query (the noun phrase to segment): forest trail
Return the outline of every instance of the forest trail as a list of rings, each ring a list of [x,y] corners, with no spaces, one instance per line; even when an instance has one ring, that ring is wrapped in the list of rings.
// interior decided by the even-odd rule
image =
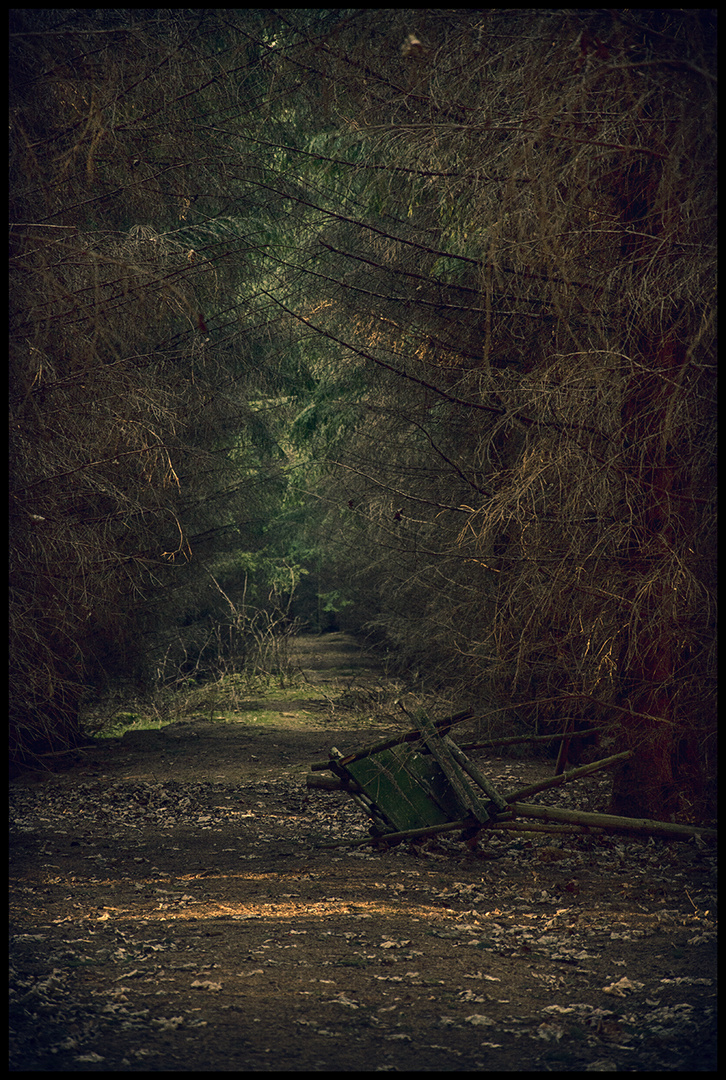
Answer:
[[[341,680],[348,678],[379,679],[384,673],[384,664],[378,655],[363,646],[357,638],[351,634],[343,632],[301,635],[291,640],[291,658],[294,666],[298,666],[315,681]]]
[[[127,730],[121,738],[100,740],[82,756],[79,771],[88,775],[116,775],[148,780],[163,776],[176,780],[238,784],[267,775],[303,779],[310,762],[327,754],[331,741],[342,749],[358,747],[381,737],[381,732],[410,726],[404,715],[399,719],[394,701],[401,684],[387,680],[382,663],[347,633],[303,635],[290,640],[286,666],[289,672],[284,689],[273,683],[245,692],[236,687],[226,700],[223,686],[215,701],[213,714],[190,711],[186,716],[157,730]]]
[[[701,846],[605,837],[493,836],[474,854],[450,836],[385,851],[321,845],[367,834],[368,823],[346,794],[305,790],[304,777],[310,762],[326,756],[332,743],[348,750],[376,741],[398,724],[384,670],[346,634],[297,641],[308,697],[297,686],[200,717],[98,743],[74,770],[58,775],[29,775],[11,783],[11,1069],[50,1071],[360,1071],[362,1061],[369,1070],[472,1071],[704,1071],[715,1067],[715,857]],[[551,773],[551,762],[490,757],[479,764],[504,793]],[[594,779],[573,794],[594,809],[602,791]]]

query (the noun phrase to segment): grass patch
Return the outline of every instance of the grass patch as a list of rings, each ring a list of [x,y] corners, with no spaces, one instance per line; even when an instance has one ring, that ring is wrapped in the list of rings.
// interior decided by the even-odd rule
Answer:
[[[85,729],[96,738],[117,738],[123,735],[126,731],[135,730],[160,730],[165,722],[159,718],[134,712],[118,712],[110,719],[96,719],[92,717],[85,718]]]
[[[240,723],[248,725],[252,724],[262,727],[279,725],[283,719],[283,714],[278,710],[251,710],[248,712],[231,714],[226,718],[226,722],[231,723]]]
[[[241,673],[221,676],[217,679],[199,685],[193,681],[157,692],[150,700],[136,703],[130,708],[108,712],[88,710],[84,718],[85,731],[97,738],[118,738],[127,731],[159,730],[166,725],[181,720],[204,720],[210,722],[239,722],[254,723],[263,726],[279,722],[280,709],[271,710],[267,703],[273,700],[278,705],[285,702],[320,701],[322,695],[329,697],[329,693],[302,681],[292,686],[289,676],[279,680],[271,676],[249,675]]]

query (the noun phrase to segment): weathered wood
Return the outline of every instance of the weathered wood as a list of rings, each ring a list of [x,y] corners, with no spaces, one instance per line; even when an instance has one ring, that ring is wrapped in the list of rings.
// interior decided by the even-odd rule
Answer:
[[[529,786],[506,796],[506,802],[510,803],[528,798],[532,795],[555,787],[612,766],[633,756],[633,751],[624,751],[624,752],[578,768]]]
[[[573,810],[516,802],[509,807],[517,817],[529,817],[546,821],[594,826],[605,830],[686,839],[698,836],[704,839],[716,839],[718,830],[647,819],[641,819]]]
[[[461,750],[448,736],[444,736],[442,740],[454,759],[482,789],[500,811],[506,810],[506,801],[473,762],[471,762]]]
[[[494,739],[476,743],[462,744],[461,749],[467,751],[478,749],[486,749],[520,744],[524,743],[543,744],[562,740],[562,732],[541,736],[529,735]],[[571,738],[576,739],[601,733],[606,729],[602,727],[594,727],[585,731],[573,732]]]
[[[348,788],[348,792],[353,800],[367,815],[371,817],[376,825],[384,830],[392,827],[380,808],[376,805],[363,788],[356,784],[354,790],[351,784]],[[330,763],[331,767],[344,782],[348,783],[350,779],[345,771],[339,768],[339,762],[343,759],[343,755],[336,747],[332,747],[330,751],[331,759]]]
[[[592,829],[678,839],[716,839],[717,830],[655,820],[594,813],[534,805],[523,800],[535,793],[608,768],[633,756],[631,751],[623,752],[527,787],[502,798],[490,782],[451,739],[442,732],[442,722],[435,724],[422,718],[420,729],[345,757],[335,747],[331,748],[329,761],[317,767],[330,769],[340,780],[308,776],[308,786],[332,789],[345,788],[361,808],[375,820],[379,835],[355,841],[341,841],[322,845],[332,847],[350,844],[357,845],[381,841],[397,842],[405,839],[430,836],[459,829],[474,829],[481,837],[489,828],[516,827],[511,818],[533,818],[547,824],[530,826],[531,831],[566,829],[584,833]],[[446,812],[452,818],[458,804],[469,816],[453,821],[432,822],[422,827],[394,830],[396,823],[389,821],[374,800],[350,778],[346,770],[349,763],[362,763],[377,752],[390,753],[390,748],[418,739],[422,741],[443,773],[456,796]],[[472,789],[464,772],[468,775],[501,811],[492,818],[487,808]],[[445,724],[468,717],[468,713],[446,719]],[[407,777],[409,772],[402,761],[401,770]],[[410,778],[422,783],[413,771]],[[423,760],[420,755],[413,755],[416,761]]]
[[[366,844],[384,842],[398,842],[406,839],[423,838],[442,833],[464,829],[472,825],[472,818],[465,818],[460,820],[439,825],[416,829],[372,835],[363,838],[348,840],[344,839],[334,842],[317,843],[316,847],[329,848],[343,846],[361,846]]]
[[[592,826],[558,823],[545,823],[536,821],[518,820],[498,821],[487,826],[493,832],[509,832],[541,834],[578,835],[599,834],[605,831]]]
[[[496,832],[507,830],[523,832],[572,833],[587,833],[592,830],[630,833],[686,840],[696,836],[716,840],[717,830],[642,819],[634,819],[518,803],[511,806],[509,811],[519,814],[521,818],[530,817],[542,821],[502,820],[494,819],[479,829],[479,840],[489,831]],[[345,846],[358,846],[385,841],[393,843],[408,839],[420,839],[442,833],[466,829],[477,824],[470,817],[436,826],[381,834],[352,840],[341,839],[337,841],[321,843],[315,846],[326,848]]]
[[[469,785],[460,768],[453,759],[439,736],[433,723],[423,721],[421,734],[425,745],[435,759],[455,793],[459,802],[464,810],[470,810],[479,822],[483,823],[489,820],[490,815],[483,803]]]
[[[401,744],[421,740],[421,730],[419,726],[398,736],[392,737],[344,757],[342,761],[345,765],[353,763],[361,759]],[[475,714],[470,710],[465,710],[434,722],[438,732],[447,731],[450,727],[469,719],[473,718]],[[330,761],[311,763],[311,771],[323,771],[330,768]]]

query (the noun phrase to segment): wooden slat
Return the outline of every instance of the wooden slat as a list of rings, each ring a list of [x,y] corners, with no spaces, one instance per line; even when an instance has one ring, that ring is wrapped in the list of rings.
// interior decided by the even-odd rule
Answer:
[[[507,804],[506,800],[478,768],[448,736],[444,736],[442,740],[454,759],[482,789],[492,801],[499,811],[507,810]]]
[[[463,773],[452,757],[433,724],[424,722],[422,726],[422,739],[451,785],[463,809],[471,811],[479,822],[484,823],[489,820],[490,815],[484,805],[469,785]]]

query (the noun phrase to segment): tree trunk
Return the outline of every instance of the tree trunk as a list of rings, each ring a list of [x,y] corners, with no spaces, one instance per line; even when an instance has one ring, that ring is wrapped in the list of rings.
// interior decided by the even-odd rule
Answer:
[[[632,522],[630,540],[624,554],[624,575],[630,586],[631,616],[621,677],[623,689],[621,705],[635,714],[623,727],[619,750],[634,750],[634,756],[615,771],[611,811],[619,815],[662,819],[672,816],[676,800],[673,771],[673,750],[679,727],[672,700],[677,663],[677,630],[670,615],[672,598],[667,595],[671,554],[688,525],[681,519],[688,502],[685,492],[677,492],[677,441],[669,439],[671,399],[680,386],[681,370],[687,361],[686,348],[674,330],[683,313],[676,309],[670,312],[648,313],[633,334],[630,377],[626,385],[622,408],[625,472],[625,510]],[[660,177],[658,164],[651,163],[627,176],[622,219],[624,229],[622,253],[635,272],[646,260],[659,261],[660,234],[671,226],[675,208],[655,210]]]

